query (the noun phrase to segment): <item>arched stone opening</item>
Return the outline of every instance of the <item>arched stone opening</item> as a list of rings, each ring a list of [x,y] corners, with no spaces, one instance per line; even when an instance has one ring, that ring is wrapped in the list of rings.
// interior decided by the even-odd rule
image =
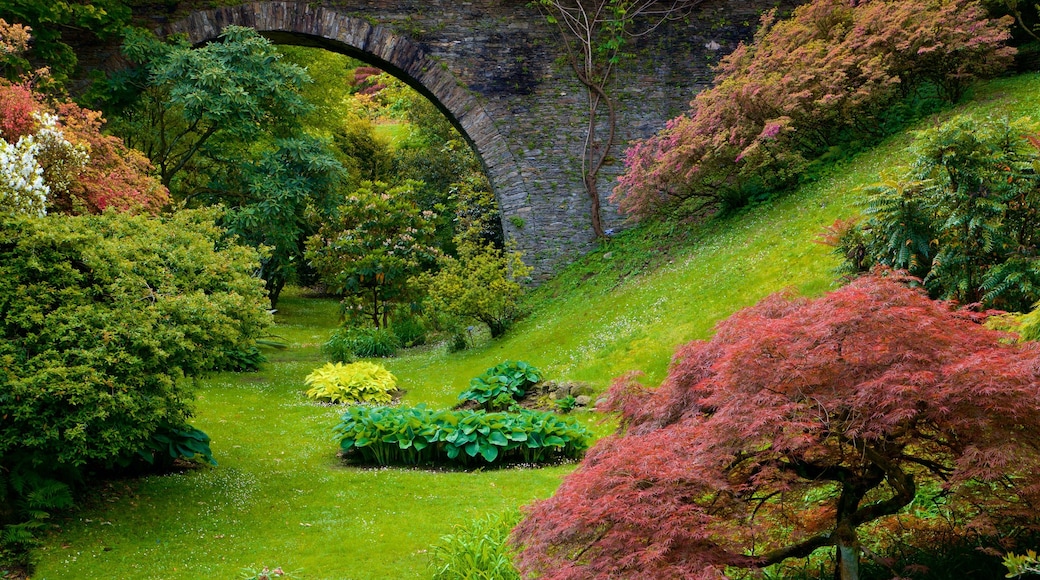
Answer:
[[[492,119],[470,91],[445,67],[427,55],[418,44],[382,26],[324,7],[288,1],[254,2],[254,3],[197,12],[167,27],[164,32],[168,34],[184,34],[192,44],[198,45],[216,39],[224,28],[234,25],[252,28],[277,44],[317,47],[346,55],[386,71],[405,82],[433,103],[471,145],[484,169],[500,209],[500,217],[504,221],[515,212],[516,206],[511,200],[522,200],[526,195],[519,169],[504,139],[499,133]],[[523,239],[517,239],[522,250],[526,245]]]

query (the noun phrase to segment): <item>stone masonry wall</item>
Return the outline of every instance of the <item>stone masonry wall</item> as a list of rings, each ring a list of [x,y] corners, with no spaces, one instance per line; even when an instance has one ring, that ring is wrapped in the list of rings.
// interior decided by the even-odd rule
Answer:
[[[487,171],[500,206],[506,238],[515,240],[539,278],[551,274],[557,267],[594,247],[588,204],[581,183],[580,162],[586,122],[586,95],[564,59],[565,53],[553,26],[526,0],[339,0],[320,2],[253,2],[208,9],[199,3],[138,7],[136,17],[152,22],[163,32],[186,32],[196,43],[213,39],[226,24],[253,26],[277,42],[319,46],[345,53],[390,71],[433,99],[472,143]],[[752,35],[762,11],[776,5],[775,0],[707,0],[685,20],[669,23],[626,49],[632,55],[623,61],[613,89],[620,103],[617,142],[599,183],[601,196],[608,197],[622,168],[625,143],[652,135],[670,119],[685,111],[694,94],[711,83],[711,67],[724,54]],[[624,228],[624,217],[604,198],[604,227]]]

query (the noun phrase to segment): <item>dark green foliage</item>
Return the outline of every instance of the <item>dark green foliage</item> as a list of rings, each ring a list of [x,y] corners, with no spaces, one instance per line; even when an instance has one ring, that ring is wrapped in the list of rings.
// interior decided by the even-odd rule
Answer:
[[[837,224],[824,237],[844,259],[843,273],[865,271],[875,264],[905,270],[922,280],[932,296],[1008,310],[1027,311],[1040,299],[1040,170],[1039,140],[1021,138],[1034,132],[1033,127],[1023,121],[980,121],[958,116],[935,128],[918,132],[910,153],[914,158],[910,169],[901,179],[889,178],[869,188],[865,222],[855,227]],[[837,235],[838,226],[844,227],[844,233]]]
[[[63,82],[75,71],[78,60],[72,48],[66,42],[65,34],[104,40],[116,36],[131,18],[131,9],[121,0],[4,0],[0,5],[0,17],[10,22],[31,26],[33,39],[28,57],[36,63],[49,67],[56,80]],[[12,70],[12,74],[26,72],[22,70]]]
[[[393,357],[401,346],[401,342],[391,329],[385,328],[359,327],[344,327],[335,331],[332,336],[322,347],[322,352],[331,360],[335,362],[351,362],[353,358],[386,357]]]
[[[427,338],[427,330],[423,321],[420,317],[410,314],[394,316],[391,322],[391,330],[398,339],[402,347],[409,348],[426,344]]]
[[[42,466],[33,465],[27,456],[6,456],[0,467],[0,566],[10,563],[26,565],[27,549],[35,545],[37,541],[36,534],[44,529],[52,511],[69,508],[73,502],[71,487],[67,482],[76,479],[76,475]]]
[[[167,467],[172,464],[174,460],[180,459],[190,461],[198,459],[214,466],[218,465],[212,455],[209,436],[202,431],[189,425],[185,425],[179,428],[169,425],[165,425],[153,433],[144,447],[137,451],[137,456],[150,465],[161,467]]]
[[[523,361],[506,361],[486,370],[482,375],[471,380],[468,389],[460,394],[459,399],[463,401],[475,401],[488,410],[497,410],[507,408],[526,394],[527,389],[542,380],[542,374],[538,369]]]
[[[255,372],[259,370],[261,364],[267,362],[267,357],[255,346],[249,346],[242,348],[223,352],[223,362],[213,370],[240,372]]]
[[[352,347],[353,343],[349,328],[338,328],[321,347],[321,352],[329,361],[334,362],[348,363],[353,362],[355,358]]]
[[[482,466],[492,463],[540,463],[580,458],[588,444],[589,434],[585,428],[572,421],[565,421],[549,413],[526,410],[516,413],[489,413],[482,411],[435,411],[420,405],[414,408],[396,407],[352,407],[342,417],[341,423],[334,428],[343,451],[363,462],[381,465],[404,464],[417,465],[446,463],[467,466]]]

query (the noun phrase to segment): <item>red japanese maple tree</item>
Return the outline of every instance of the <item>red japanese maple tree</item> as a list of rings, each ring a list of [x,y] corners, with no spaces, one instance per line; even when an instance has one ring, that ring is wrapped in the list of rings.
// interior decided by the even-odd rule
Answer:
[[[757,569],[827,548],[837,551],[837,575],[846,580],[857,578],[861,553],[871,548],[858,529],[869,522],[895,517],[916,498],[941,493],[945,507],[978,532],[995,534],[1002,524],[1040,525],[1040,351],[1037,344],[1015,345],[945,303],[935,302],[892,277],[871,276],[813,301],[776,294],[720,323],[715,338],[681,346],[664,383],[658,389],[645,389],[628,376],[611,389],[608,406],[622,415],[623,431],[600,442],[552,498],[533,504],[512,537],[521,550],[516,563],[523,572],[548,579],[627,578],[724,578],[727,567]]]

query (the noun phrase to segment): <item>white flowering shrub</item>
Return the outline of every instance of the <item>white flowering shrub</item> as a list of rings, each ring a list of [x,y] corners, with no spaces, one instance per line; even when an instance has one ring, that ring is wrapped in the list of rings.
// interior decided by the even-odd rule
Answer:
[[[87,151],[81,146],[74,145],[66,139],[57,124],[58,119],[54,114],[33,114],[39,125],[37,133],[19,138],[14,145],[0,138],[0,213],[15,214],[45,215],[48,196],[53,192],[66,192],[75,177],[89,161]]]
[[[33,136],[20,138],[14,145],[0,139],[0,211],[6,213],[44,215],[47,197],[50,191],[43,178],[43,169],[36,160],[39,148]]]

